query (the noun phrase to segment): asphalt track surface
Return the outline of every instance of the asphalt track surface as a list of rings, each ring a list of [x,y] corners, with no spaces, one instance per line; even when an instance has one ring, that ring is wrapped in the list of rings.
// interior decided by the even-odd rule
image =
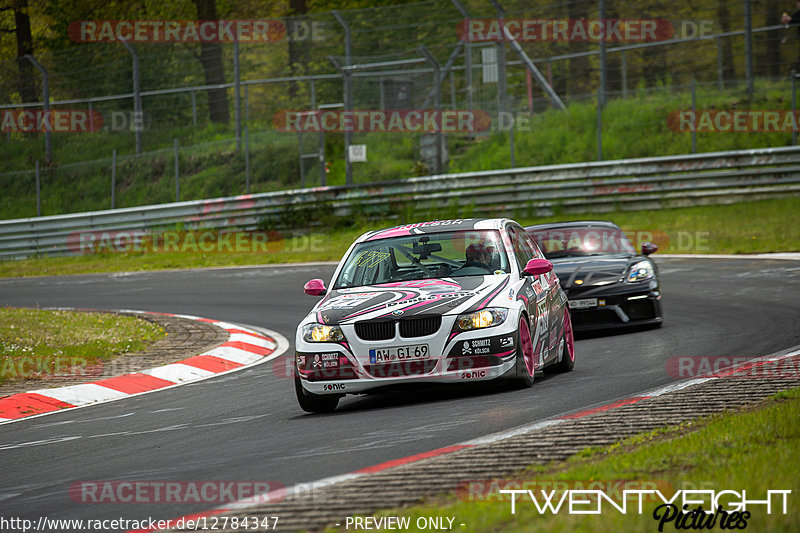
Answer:
[[[677,356],[760,356],[800,344],[800,262],[785,260],[655,258],[661,268],[665,322],[663,328],[581,338],[576,343],[576,367],[572,373],[539,378],[532,389],[518,390],[452,388],[345,398],[333,415],[307,415],[297,407],[291,379],[282,376],[283,358],[235,373],[168,390],[0,426],[0,516],[25,518],[142,519],[147,517],[168,519],[216,507],[207,503],[155,503],[101,504],[79,503],[70,499],[69,486],[80,481],[272,481],[288,486],[354,471],[394,459],[444,447],[563,413],[609,402],[674,382],[665,369],[668,359]],[[11,279],[0,280],[0,305],[34,307],[66,306],[99,309],[129,309],[188,314],[272,329],[293,342],[295,327],[315,301],[301,292],[304,282],[313,277],[330,278],[332,265],[268,267]]]

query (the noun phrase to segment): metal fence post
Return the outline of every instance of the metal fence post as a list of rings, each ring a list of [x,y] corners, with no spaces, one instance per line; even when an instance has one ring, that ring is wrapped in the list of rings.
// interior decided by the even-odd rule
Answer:
[[[345,31],[345,66],[350,66],[351,62],[351,32],[349,26],[343,17],[339,14],[337,10],[332,10],[331,12]],[[344,80],[344,108],[345,112],[351,112],[353,108],[352,77],[350,70],[343,70]],[[352,163],[350,159],[350,145],[352,141],[352,132],[345,130],[345,151],[346,173],[346,185],[352,184]]]
[[[174,162],[175,184],[175,201],[178,202],[180,201],[180,194],[179,171],[179,143],[178,138],[174,138]]]
[[[791,70],[792,85],[791,83],[792,91],[792,113],[795,117],[795,119],[797,115],[796,110],[796,73],[794,69]],[[797,129],[793,127],[792,134],[792,145],[797,145]]]
[[[241,131],[242,126],[241,115],[240,77],[239,52],[239,45],[238,41],[234,41],[234,82],[235,110],[236,132],[236,149],[238,152],[241,148]]]
[[[249,140],[248,127],[246,124],[244,127],[245,160],[245,167],[246,189],[246,194],[250,194],[250,168],[249,145]]]
[[[142,105],[141,101],[140,84],[139,57],[135,50],[126,40],[119,38],[119,40],[132,56],[133,66],[133,80],[134,102],[134,125],[136,148],[136,154],[139,155],[142,153],[142,140],[141,131],[143,127]]]
[[[35,174],[36,196],[36,205],[37,217],[41,217],[41,206],[40,183],[40,171],[39,160],[37,159],[35,163]]]
[[[622,50],[621,55],[621,67],[622,85],[623,99],[627,99],[628,88],[627,87],[627,65],[626,52]]]
[[[441,111],[441,91],[440,76],[441,66],[434,56],[430,52],[425,45],[419,45],[418,50],[432,66],[434,71],[434,110],[438,112]],[[434,171],[437,175],[442,173],[442,150],[443,138],[440,123],[436,133],[436,162],[434,166]]]
[[[724,88],[724,76],[723,57],[722,40],[721,36],[716,38],[717,46],[717,66],[718,88],[721,92]]]
[[[244,123],[245,125],[249,124],[249,85],[244,83]]]
[[[606,41],[604,35],[600,40],[600,55],[599,53],[600,65],[599,100],[599,106],[600,108],[604,107],[606,100],[607,67],[606,56]],[[599,0],[599,18],[601,21],[605,21],[605,0]]]
[[[752,29],[751,0],[744,0],[745,20],[745,41],[746,67],[747,87],[748,95],[752,95],[754,90],[753,83],[753,54]]]
[[[45,115],[48,116],[48,123],[50,122],[49,117],[50,106],[49,89],[49,82],[47,70],[30,54],[26,54],[25,57],[29,61],[39,70],[42,76],[43,86],[42,90],[43,94],[43,107]],[[53,158],[52,153],[52,144],[50,128],[46,127],[45,130],[45,160],[46,164],[50,164]]]
[[[196,129],[197,123],[197,112],[196,95],[196,91],[192,90],[194,91],[191,91],[192,111],[192,119],[193,127],[195,127]]]
[[[692,129],[691,134],[691,153],[697,153],[697,142],[696,119],[697,114],[696,111],[696,81],[693,77],[691,85],[692,109],[692,116],[695,121],[695,125]]]
[[[507,81],[506,77],[505,40],[506,36],[504,28],[503,33],[503,38],[496,43],[498,72],[498,125],[502,127],[502,117],[508,108]],[[514,133],[514,122],[512,117],[511,125],[508,133],[510,154],[510,167],[515,168],[515,153],[514,146],[515,142]],[[490,0],[497,11],[500,24],[504,27],[505,11],[497,0]]]
[[[115,209],[115,198],[116,176],[116,170],[117,152],[115,148],[112,152],[112,157],[111,190],[111,205],[110,207],[112,210]]]
[[[603,108],[600,101],[600,95],[601,89],[598,89],[597,104],[596,121],[596,125],[597,133],[596,131],[597,141],[597,161],[603,161],[602,138],[602,110]]]

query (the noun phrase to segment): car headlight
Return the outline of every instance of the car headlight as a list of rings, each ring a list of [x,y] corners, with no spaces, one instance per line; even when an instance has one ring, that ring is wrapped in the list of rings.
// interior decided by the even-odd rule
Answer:
[[[332,326],[316,323],[310,323],[302,327],[302,338],[308,342],[337,342],[346,340],[340,326]]]
[[[655,274],[653,266],[649,261],[640,261],[631,266],[626,277],[626,282],[637,282],[647,280],[653,278]]]
[[[463,331],[485,328],[496,326],[502,324],[505,320],[508,314],[508,310],[500,308],[483,309],[477,312],[469,313],[459,315],[456,321],[457,327]]]

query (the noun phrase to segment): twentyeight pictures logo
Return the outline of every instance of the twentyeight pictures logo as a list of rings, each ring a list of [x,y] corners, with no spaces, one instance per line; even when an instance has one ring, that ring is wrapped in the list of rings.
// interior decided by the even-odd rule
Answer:
[[[106,42],[120,40],[144,43],[199,42],[252,42],[259,43],[289,41],[319,41],[325,39],[324,26],[321,22],[294,21],[288,24],[276,19],[260,19],[256,20],[82,20],[70,22],[67,35],[75,42]]]

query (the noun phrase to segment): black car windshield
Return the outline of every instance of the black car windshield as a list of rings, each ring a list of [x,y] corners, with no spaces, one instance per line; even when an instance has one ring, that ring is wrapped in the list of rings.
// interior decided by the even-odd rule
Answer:
[[[333,289],[435,278],[449,278],[506,273],[510,272],[510,267],[498,230],[479,230],[475,231],[445,232],[403,236],[362,242],[355,247],[349,255],[334,284]]]
[[[541,249],[547,259],[554,259],[564,257],[578,257],[600,255],[635,254],[635,249],[622,230],[618,227],[606,226],[575,226],[533,230],[529,232]]]

